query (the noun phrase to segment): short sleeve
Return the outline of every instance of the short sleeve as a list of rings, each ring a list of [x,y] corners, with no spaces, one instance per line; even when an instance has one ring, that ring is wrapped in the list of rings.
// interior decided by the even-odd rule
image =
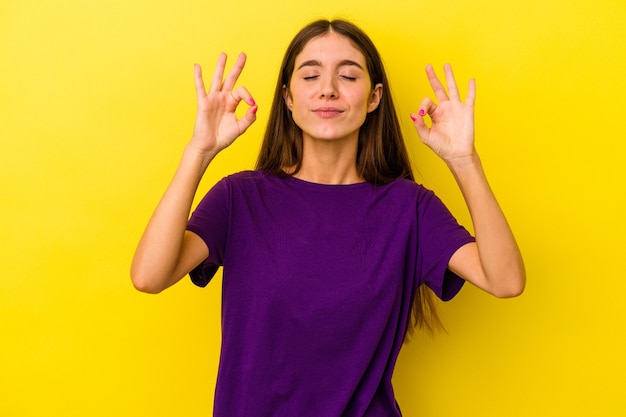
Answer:
[[[193,283],[201,287],[206,286],[223,263],[223,258],[228,234],[228,230],[230,206],[230,189],[228,180],[225,178],[220,181],[210,189],[200,202],[192,214],[187,225],[187,230],[196,234],[204,241],[208,248],[209,252],[208,258],[190,272],[190,276]]]
[[[465,281],[448,269],[449,260],[460,247],[475,240],[465,228],[461,226],[442,202],[432,191],[424,189],[418,200],[417,214],[418,218],[418,267],[420,283],[428,286],[442,300],[447,301],[453,298],[461,289]]]

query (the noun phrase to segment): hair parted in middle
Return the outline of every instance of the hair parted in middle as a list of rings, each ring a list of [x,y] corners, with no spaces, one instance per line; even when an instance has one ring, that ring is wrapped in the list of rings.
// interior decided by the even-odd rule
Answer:
[[[358,27],[347,20],[318,20],[309,24],[297,33],[286,50],[280,69],[268,122],[255,169],[271,172],[276,175],[292,175],[300,171],[303,155],[303,132],[295,123],[284,99],[283,91],[289,88],[297,57],[309,41],[332,32],[345,37],[364,55],[372,89],[379,83],[383,85],[383,93],[378,107],[369,113],[359,131],[356,166],[358,174],[368,182],[377,185],[383,185],[402,178],[414,181],[413,173],[392,97],[389,84],[379,52],[370,38]],[[412,317],[408,333],[415,327],[424,327],[431,330],[442,327],[437,312],[434,294],[422,284],[418,289],[414,300]]]
[[[285,88],[289,89],[296,58],[310,40],[333,32],[345,37],[364,55],[372,87],[379,83],[383,84],[383,94],[378,108],[368,114],[359,132],[359,142],[357,152],[357,171],[366,181],[376,184],[384,184],[399,178],[413,179],[410,163],[390,91],[389,85],[379,53],[370,38],[360,29],[353,24],[343,20],[318,20],[304,27],[292,40],[284,56],[275,90],[272,106],[263,142],[256,167],[280,175],[285,168],[290,168],[290,173],[297,173],[301,166],[303,147],[301,130],[295,123],[284,101],[283,92]]]

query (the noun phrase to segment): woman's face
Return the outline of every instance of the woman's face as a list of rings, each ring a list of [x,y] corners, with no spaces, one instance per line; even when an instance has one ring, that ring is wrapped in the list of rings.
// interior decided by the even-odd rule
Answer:
[[[310,40],[296,58],[289,88],[284,90],[285,100],[295,123],[303,130],[303,140],[358,140],[358,134],[367,114],[377,108],[382,94],[382,84],[378,84],[372,89],[364,55],[345,37],[333,32],[321,36]]]

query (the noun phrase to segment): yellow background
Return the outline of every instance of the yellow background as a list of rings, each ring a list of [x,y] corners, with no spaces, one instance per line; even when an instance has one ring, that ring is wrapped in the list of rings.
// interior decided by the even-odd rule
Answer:
[[[155,297],[139,293],[132,288],[127,272],[136,242],[170,178],[191,132],[194,115],[193,62],[201,63],[210,74],[219,52],[247,52],[250,60],[241,80],[259,103],[258,123],[215,161],[203,183],[200,194],[223,175],[253,166],[267,115],[279,63],[288,42],[300,27],[317,17],[348,17],[363,27],[374,39],[384,57],[420,181],[438,193],[465,225],[469,220],[458,191],[446,167],[419,142],[407,116],[430,91],[422,68],[451,62],[461,83],[477,77],[477,145],[491,182],[519,240],[527,266],[529,284],[522,298],[501,301],[467,286],[455,300],[440,307],[449,334],[416,337],[402,352],[393,381],[405,416],[626,416],[626,311],[624,304],[625,187],[626,3],[621,0],[477,0],[400,1],[322,0],[311,3],[242,0],[237,2],[118,0],[1,0],[0,15],[0,416],[210,416],[219,349],[220,280],[201,291],[186,281]]]

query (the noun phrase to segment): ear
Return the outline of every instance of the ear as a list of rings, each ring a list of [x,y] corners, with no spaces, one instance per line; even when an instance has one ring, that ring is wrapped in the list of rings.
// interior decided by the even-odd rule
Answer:
[[[293,101],[290,94],[289,90],[286,85],[283,85],[282,90],[283,88],[283,98],[288,109],[291,110],[292,106],[293,106]]]
[[[378,83],[374,88],[370,96],[370,99],[368,105],[368,113],[369,113],[375,110],[379,105],[383,95],[383,87],[382,83]]]

